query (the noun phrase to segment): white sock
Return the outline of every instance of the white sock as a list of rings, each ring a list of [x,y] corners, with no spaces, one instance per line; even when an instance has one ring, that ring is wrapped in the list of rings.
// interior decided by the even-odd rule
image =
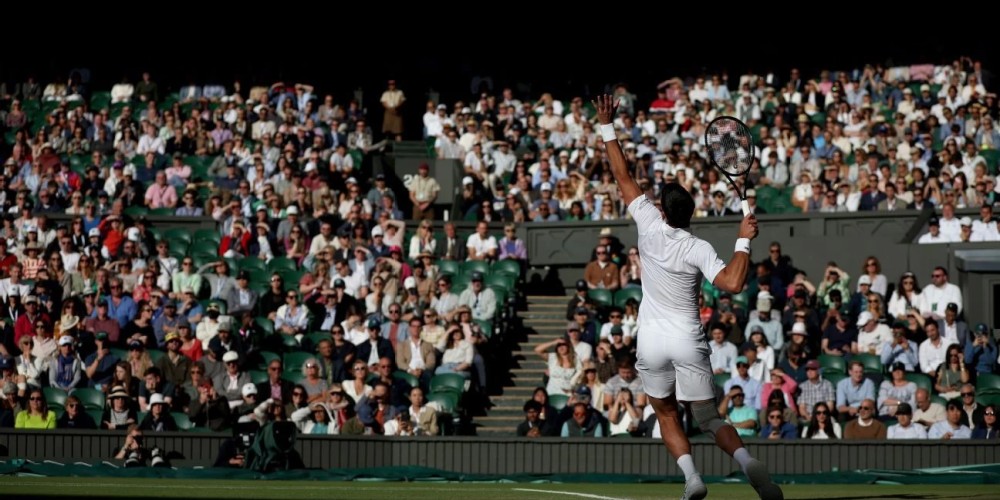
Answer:
[[[677,463],[680,468],[683,472],[686,480],[690,479],[693,476],[698,475],[698,472],[696,468],[691,455],[689,454],[685,454],[677,459]]]
[[[753,458],[745,448],[741,447],[734,452],[733,457],[740,464],[741,468],[745,473],[746,468],[748,464]]]

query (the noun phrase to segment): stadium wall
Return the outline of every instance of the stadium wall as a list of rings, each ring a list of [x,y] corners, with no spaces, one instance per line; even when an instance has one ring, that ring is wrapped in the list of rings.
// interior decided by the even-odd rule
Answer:
[[[675,475],[680,473],[658,439],[537,439],[460,437],[438,438],[389,438],[369,436],[300,436],[295,445],[309,468],[357,468],[419,466],[471,474],[614,474]],[[769,463],[775,474],[801,474],[862,469],[883,469],[906,470],[922,468],[1000,463],[1000,448],[984,441],[802,441],[759,441],[747,443],[751,453]],[[14,430],[0,435],[0,456],[38,461],[51,460],[62,463],[109,460],[124,440],[124,433],[61,430],[41,431]],[[209,465],[214,461],[219,445],[229,434],[146,433],[146,444],[182,454],[185,460],[174,464]],[[694,440],[693,453],[698,467],[705,475],[728,475],[736,470],[733,460],[706,440]]]

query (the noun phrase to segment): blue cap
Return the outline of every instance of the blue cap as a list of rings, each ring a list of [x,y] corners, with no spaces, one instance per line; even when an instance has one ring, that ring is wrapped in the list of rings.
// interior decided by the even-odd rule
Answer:
[[[377,318],[373,317],[367,321],[367,328],[372,329],[376,329],[380,328],[381,324],[379,320]]]
[[[8,358],[0,356],[0,370],[13,370],[14,366],[12,360]]]

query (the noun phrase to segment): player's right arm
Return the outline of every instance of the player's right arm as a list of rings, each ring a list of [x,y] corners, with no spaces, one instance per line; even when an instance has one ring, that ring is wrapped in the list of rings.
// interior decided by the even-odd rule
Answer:
[[[604,142],[605,147],[612,173],[622,193],[624,203],[626,207],[630,206],[633,200],[639,197],[642,193],[638,185],[629,172],[626,159],[617,138],[612,139],[608,137]],[[613,118],[618,105],[612,96],[605,94],[597,97],[593,102],[597,110],[597,116],[601,125],[602,131],[608,127],[613,127]]]
[[[723,291],[735,294],[742,292],[746,282],[750,262],[749,255],[749,244],[746,245],[746,251],[742,251],[738,242],[737,248],[728,264],[715,276],[713,283],[715,287]],[[758,233],[757,221],[755,216],[751,214],[743,219],[741,223],[738,238],[750,240],[754,239]]]

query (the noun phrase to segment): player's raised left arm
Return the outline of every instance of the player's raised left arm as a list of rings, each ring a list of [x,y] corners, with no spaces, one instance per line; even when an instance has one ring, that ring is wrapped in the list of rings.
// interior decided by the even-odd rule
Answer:
[[[618,106],[612,96],[605,94],[596,98],[593,102],[597,110],[597,116],[601,125],[600,129],[611,168],[612,173],[622,193],[625,206],[631,205],[632,201],[643,193],[629,172],[626,159],[617,138],[613,123],[614,114]]]

